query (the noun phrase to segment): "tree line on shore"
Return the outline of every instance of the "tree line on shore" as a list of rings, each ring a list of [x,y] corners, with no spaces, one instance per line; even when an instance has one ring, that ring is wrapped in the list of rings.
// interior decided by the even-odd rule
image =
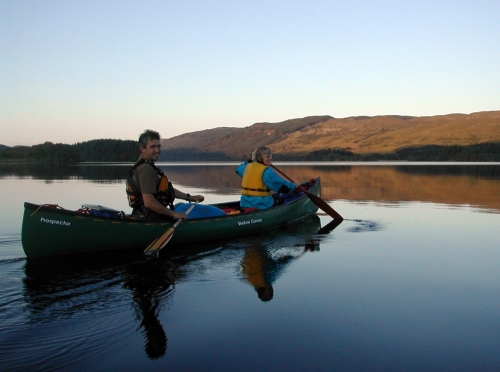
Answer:
[[[115,162],[134,161],[138,158],[139,154],[138,146],[136,141],[128,140],[101,139],[84,142],[80,142],[72,145],[66,144],[47,142],[38,145],[6,147],[0,148],[0,160],[5,161],[49,162],[73,163],[78,162]]]
[[[485,143],[465,146],[454,145],[448,146],[433,145],[408,147],[388,153],[357,154],[345,149],[325,149],[313,151],[305,154],[276,154],[275,160],[288,161],[423,161],[490,162],[500,162],[500,143]],[[30,146],[0,146],[0,161],[47,162],[73,163],[78,162],[134,162],[139,156],[137,141],[127,140],[100,139],[84,142],[80,142],[72,145],[48,142],[42,144]],[[194,149],[170,149],[163,152],[160,160],[167,161],[238,161],[243,159],[234,159],[223,153],[199,152]]]
[[[318,161],[434,161],[439,162],[443,161],[464,162],[500,162],[500,143],[485,143],[465,146],[455,145],[446,146],[436,145],[416,146],[399,149],[393,152],[387,153],[355,154],[350,151],[341,149],[329,149],[313,151],[301,157],[293,156],[289,157],[285,155],[279,158],[283,160]]]

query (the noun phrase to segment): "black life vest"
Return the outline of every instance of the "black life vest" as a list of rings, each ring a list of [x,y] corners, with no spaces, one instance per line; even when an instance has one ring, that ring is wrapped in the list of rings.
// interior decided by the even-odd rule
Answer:
[[[165,206],[173,210],[174,208],[173,203],[175,199],[175,192],[171,182],[167,178],[162,170],[157,167],[151,162],[145,159],[140,159],[131,169],[126,180],[126,190],[129,206],[135,210],[140,209],[145,205],[142,197],[142,193],[139,191],[134,182],[132,176],[138,166],[144,163],[146,163],[153,167],[157,172],[160,178],[160,182],[154,195],[159,202]]]

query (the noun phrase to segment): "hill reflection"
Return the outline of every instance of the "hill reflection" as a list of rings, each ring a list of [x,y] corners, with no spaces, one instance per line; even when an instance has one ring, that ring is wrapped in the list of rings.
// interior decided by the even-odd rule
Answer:
[[[458,164],[388,165],[379,164],[367,165],[337,165],[329,164],[281,164],[280,168],[293,180],[301,182],[319,176],[322,180],[322,197],[329,201],[336,200],[389,202],[414,201],[476,206],[489,209],[500,210],[500,165],[462,165]],[[79,179],[99,183],[123,183],[131,164],[82,164],[78,165],[44,164],[0,164],[0,178],[30,178],[43,180],[70,179]],[[239,193],[241,180],[235,173],[236,164],[221,164],[212,163],[195,165],[177,164],[159,164],[174,184],[210,190],[214,193],[223,195]]]
[[[12,163],[10,164],[0,164],[0,179],[16,177],[19,178],[31,178],[37,180],[43,180],[47,181],[56,180],[63,180],[76,179],[89,180],[97,182],[110,183],[120,182],[126,178],[131,165],[127,164],[79,164],[75,165],[71,164],[47,163],[36,163],[16,164]]]
[[[392,203],[414,201],[460,205],[467,204],[484,208],[500,210],[500,165],[450,165],[372,166],[300,165],[280,165],[280,169],[292,179],[301,182],[319,176],[322,180],[322,198],[328,201],[337,200],[388,202]],[[174,183],[201,188],[208,188],[219,194],[239,193],[241,180],[234,172],[234,166],[193,166],[191,167],[168,167],[164,168]]]

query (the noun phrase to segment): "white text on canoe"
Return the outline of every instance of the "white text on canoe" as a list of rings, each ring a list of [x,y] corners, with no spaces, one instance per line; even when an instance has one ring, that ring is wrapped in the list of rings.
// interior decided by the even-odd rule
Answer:
[[[57,220],[47,219],[41,217],[40,222],[58,225],[66,226],[70,226],[71,224],[70,222]]]
[[[253,219],[251,220],[244,221],[238,222],[239,227],[240,226],[247,225],[257,223],[262,223],[262,219]]]

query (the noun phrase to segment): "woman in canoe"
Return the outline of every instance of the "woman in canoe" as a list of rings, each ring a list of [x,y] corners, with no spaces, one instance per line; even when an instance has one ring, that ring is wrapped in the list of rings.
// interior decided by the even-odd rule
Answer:
[[[252,154],[252,159],[245,162],[237,167],[236,172],[242,179],[242,186],[240,204],[241,208],[251,208],[266,209],[276,205],[283,204],[283,199],[276,194],[285,193],[295,189],[298,185],[284,179],[276,173],[272,166],[272,152],[270,148],[266,147],[258,147]]]

